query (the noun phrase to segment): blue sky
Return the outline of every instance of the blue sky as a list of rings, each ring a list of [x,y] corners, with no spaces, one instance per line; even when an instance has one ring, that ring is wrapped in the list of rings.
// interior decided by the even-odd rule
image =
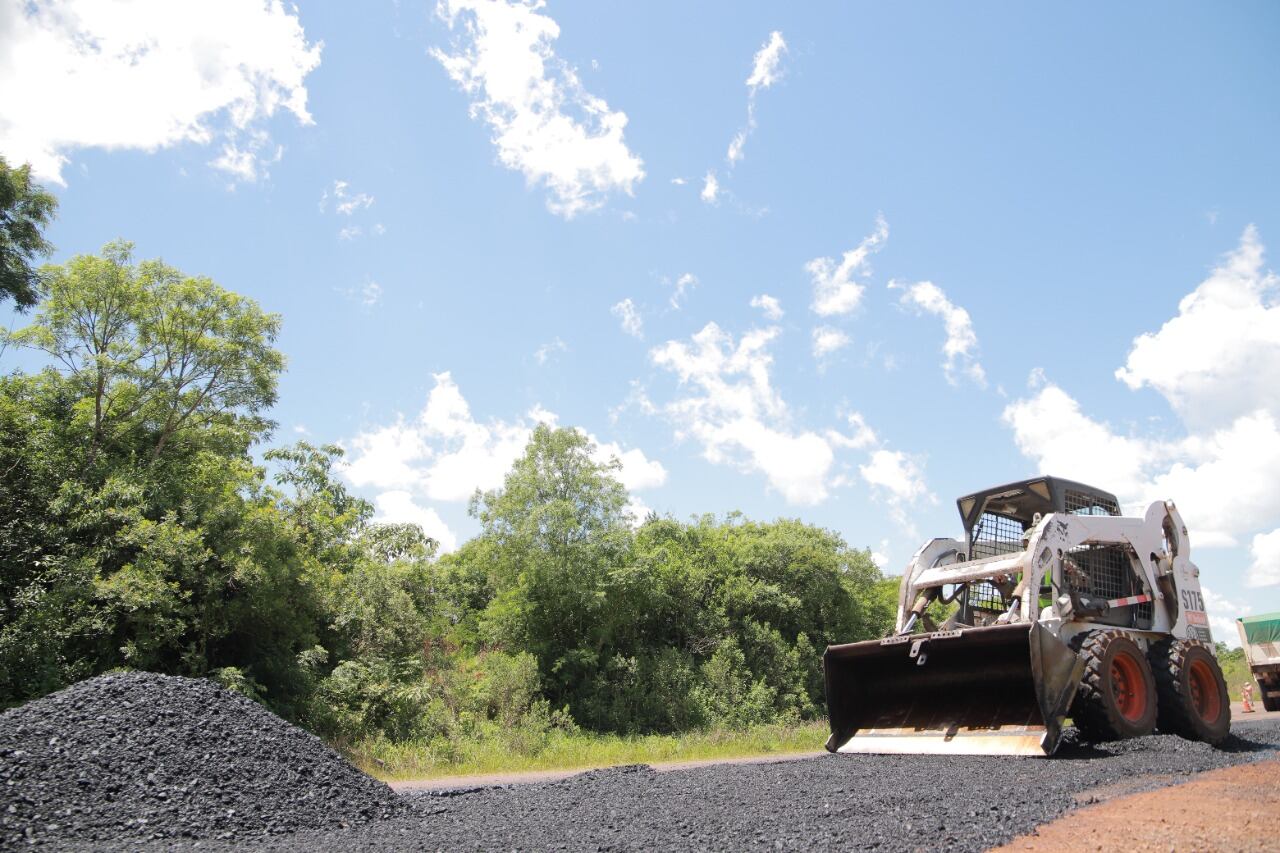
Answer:
[[[791,516],[835,529],[898,572],[924,537],[959,534],[953,499],[964,492],[1043,471],[1111,488],[1131,507],[1170,497],[1183,508],[1220,640],[1232,615],[1280,609],[1280,288],[1266,250],[1280,241],[1280,11],[1272,4],[1012,4],[513,3],[448,0],[443,3],[59,2],[1,2],[0,154],[32,162],[62,203],[51,236],[60,261],[121,236],[188,272],[204,274],[282,314],[289,369],[281,384],[276,441],[341,442],[348,450],[348,482],[391,520],[418,520],[448,545],[474,534],[465,496],[496,484],[537,419],[581,428],[621,459],[638,506],[677,516],[739,509],[756,518]]]

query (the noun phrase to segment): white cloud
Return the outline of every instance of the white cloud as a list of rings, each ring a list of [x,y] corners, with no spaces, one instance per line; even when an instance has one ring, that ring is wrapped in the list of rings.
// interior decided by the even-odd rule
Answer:
[[[1132,513],[1140,511],[1153,500],[1174,500],[1188,525],[1194,544],[1210,547],[1235,545],[1241,536],[1276,523],[1280,516],[1280,430],[1272,414],[1261,411],[1242,417],[1224,429],[1175,441],[1119,435],[1108,426],[1084,415],[1077,401],[1051,383],[1030,399],[1016,401],[1004,409],[1004,422],[1013,428],[1018,449],[1037,462],[1039,471],[1080,480],[1115,492]]]
[[[395,524],[400,523],[417,524],[430,537],[439,543],[439,553],[448,553],[456,550],[458,544],[456,536],[433,508],[419,506],[409,491],[391,490],[377,495],[374,500],[376,511],[374,522]]]
[[[1085,415],[1077,401],[1051,382],[1027,399],[1017,400],[1004,409],[1004,419],[1023,454],[1037,461],[1041,471],[1079,479],[1115,491],[1131,511],[1139,511],[1151,500],[1172,499],[1178,504],[1195,544],[1208,547],[1237,545],[1242,538],[1275,529],[1280,520],[1280,397],[1251,378],[1239,363],[1250,361],[1265,373],[1277,356],[1266,336],[1252,333],[1244,324],[1273,322],[1260,294],[1275,284],[1275,277],[1261,272],[1262,245],[1251,227],[1237,250],[1180,304],[1180,313],[1156,334],[1136,338],[1126,366],[1116,375],[1132,388],[1153,384],[1184,417],[1184,438],[1119,434],[1109,426]],[[1224,310],[1233,315],[1240,346],[1228,340],[1227,320],[1215,315]],[[1197,329],[1210,340],[1201,347],[1188,336]],[[1196,358],[1218,359],[1199,369]],[[1178,351],[1178,344],[1194,350],[1189,356]]]
[[[352,301],[357,302],[364,308],[371,308],[382,300],[383,288],[375,281],[368,279],[358,288],[354,287],[345,289],[335,288],[335,291]]]
[[[755,54],[752,73],[745,82],[748,88],[748,112],[746,125],[732,139],[727,151],[726,158],[731,166],[744,158],[745,143],[749,135],[757,128],[756,109],[756,98],[759,91],[770,87],[781,75],[780,67],[782,56],[786,51],[787,47],[781,33],[774,30],[766,43]]]
[[[322,212],[326,210],[330,198],[334,199],[334,209],[337,214],[350,216],[359,210],[371,207],[374,202],[374,197],[363,192],[351,192],[349,181],[341,180],[334,180],[332,190],[323,191],[319,207]]]
[[[907,513],[908,509],[923,499],[932,502],[936,499],[929,492],[925,481],[921,464],[915,459],[901,451],[892,451],[881,448],[873,451],[868,463],[859,466],[859,472],[864,480],[876,490],[889,507],[891,517],[913,537],[917,536],[915,526]]]
[[[623,331],[638,339],[643,339],[643,321],[631,298],[626,298],[613,306],[610,310],[613,315],[619,318]]]
[[[776,321],[782,318],[784,312],[778,299],[768,294],[761,294],[752,298],[750,302],[751,307],[760,309],[766,318],[771,321]]]
[[[688,290],[692,289],[698,285],[698,278],[690,273],[684,273],[675,280],[674,285],[674,290],[669,300],[670,308],[678,310],[686,296]]]
[[[1280,415],[1280,306],[1276,298],[1280,277],[1263,267],[1264,249],[1255,226],[1245,228],[1238,247],[1192,292],[1180,301],[1178,315],[1165,323],[1157,332],[1144,334],[1135,339],[1125,366],[1116,371],[1116,377],[1135,390],[1148,385],[1161,393],[1192,428],[1220,427],[1262,406]]]
[[[556,353],[567,352],[568,348],[567,344],[557,336],[552,341],[542,345],[535,351],[534,356],[539,365],[545,365]]]
[[[842,331],[833,327],[823,326],[812,329],[812,353],[815,358],[822,358],[848,345],[851,341],[848,335]]]
[[[692,439],[701,445],[703,458],[714,464],[732,466],[744,472],[763,474],[769,485],[791,504],[816,505],[827,499],[832,490],[851,484],[848,466],[837,458],[838,451],[871,451],[864,479],[890,508],[893,517],[906,524],[905,510],[923,497],[934,500],[925,487],[920,462],[900,452],[886,450],[860,413],[852,413],[845,418],[849,433],[832,428],[819,432],[796,425],[789,408],[771,381],[772,359],[769,349],[781,332],[777,327],[751,330],[736,340],[713,321],[686,341],[669,341],[649,352],[652,362],[675,375],[680,391],[670,402],[656,407],[644,396],[644,411],[660,413],[673,423],[677,440]]]
[[[338,202],[335,206],[336,212],[343,215],[350,215],[359,209],[370,207],[374,201],[373,197],[363,193],[357,193],[356,195],[344,200]]]
[[[710,204],[715,204],[718,198],[720,190],[718,181],[714,170],[709,170],[705,175],[703,188],[700,193],[701,200]]]
[[[663,407],[664,412],[677,426],[677,438],[692,437],[702,445],[704,458],[715,464],[730,464],[746,471],[761,473],[792,504],[818,504],[828,496],[828,479],[834,456],[828,441],[817,433],[792,428],[786,405],[771,385],[769,374],[772,358],[767,349],[779,331],[775,328],[749,332],[737,343],[714,323],[709,323],[688,342],[670,341],[650,352],[653,363],[674,373],[688,393]]]
[[[1239,632],[1236,627],[1235,618],[1253,613],[1250,603],[1231,600],[1219,595],[1209,586],[1202,584],[1201,589],[1210,625],[1215,641],[1222,642],[1232,648],[1240,648]]]
[[[858,247],[844,253],[839,264],[832,258],[823,257],[811,260],[805,266],[813,280],[813,293],[812,310],[820,316],[829,316],[850,313],[858,306],[866,285],[856,279],[858,275],[865,276],[870,273],[869,256],[880,249],[888,237],[888,225],[882,216],[877,216],[875,231],[861,242]]]
[[[904,289],[901,302],[916,309],[942,318],[946,333],[946,339],[943,347],[944,361],[944,372],[950,384],[957,384],[957,375],[965,376],[984,388],[986,381],[984,369],[977,359],[978,340],[969,313],[963,308],[951,302],[941,288],[928,281],[908,285],[894,281],[889,284],[890,289]]]
[[[753,95],[758,89],[770,87],[777,80],[780,75],[779,69],[782,55],[786,52],[787,47],[780,31],[773,31],[768,40],[755,55],[752,73],[745,83]]]
[[[630,491],[646,490],[662,486],[666,481],[668,475],[664,466],[656,460],[649,460],[640,448],[625,450],[615,442],[602,442],[593,435],[586,433],[587,437],[596,447],[595,460],[600,463],[606,463],[615,458],[623,465],[616,475],[620,482]]]
[[[334,179],[332,188],[323,190],[318,209],[324,214],[332,201],[334,214],[350,218],[358,212],[367,210],[374,204],[374,197],[366,193],[352,190],[348,181]],[[362,236],[365,232],[364,226],[351,222],[339,228],[338,235],[339,239],[349,241]],[[373,233],[380,234],[386,231],[381,224],[375,224],[372,228]]]
[[[4,2],[0,7],[0,149],[13,163],[30,162],[39,178],[63,184],[62,171],[71,152],[84,148],[154,150],[188,142],[202,145],[219,144],[222,152],[211,164],[242,180],[253,180],[264,172],[264,164],[279,156],[281,148],[270,145],[264,126],[281,109],[291,112],[302,125],[311,124],[304,78],[320,64],[321,43],[308,44],[296,11],[277,1],[225,0],[179,3],[168,0],[136,0],[130,3],[95,0],[47,0],[41,3]]]
[[[1252,560],[1247,577],[1247,585],[1251,587],[1260,587],[1280,584],[1280,527],[1268,533],[1259,533],[1254,536],[1250,548]]]
[[[552,46],[561,31],[555,20],[540,12],[546,5],[540,0],[441,0],[436,11],[451,29],[461,28],[461,37],[455,40],[452,54],[433,47],[430,54],[441,63],[451,78],[472,98],[471,114],[490,123],[499,161],[508,168],[522,172],[529,184],[542,184],[549,190],[548,209],[567,218],[601,207],[609,192],[620,191],[629,195],[644,176],[642,160],[629,150],[622,135],[628,118],[623,111],[612,111],[604,100],[585,91],[574,69],[555,55]]]
[[[536,424],[557,425],[556,415],[537,406],[512,422],[495,419],[485,422],[476,421],[465,398],[448,372],[434,375],[435,384],[424,407],[412,421],[399,416],[393,424],[361,431],[348,442],[348,460],[342,467],[342,474],[354,487],[376,489],[380,494],[397,493],[433,501],[458,503],[469,500],[477,489],[484,491],[501,487],[514,461],[522,455]],[[594,436],[584,433],[596,445],[595,460],[604,463],[614,456],[623,464],[616,477],[631,490],[652,489],[666,481],[666,469],[637,448],[626,449],[615,443],[602,443]],[[406,498],[395,496],[387,499],[404,508]]]
[[[856,449],[862,449],[878,446],[879,440],[873,429],[866,423],[865,418],[859,413],[855,412],[846,417],[847,425],[854,431],[850,437],[834,431],[827,433],[835,445]]]
[[[670,180],[670,183],[677,186],[684,186],[687,182],[685,178],[679,177],[675,177]]]
[[[1046,384],[1031,398],[1014,401],[1004,409],[1002,419],[1013,431],[1017,447],[1026,456],[1036,460],[1039,471],[1088,483],[1112,491],[1131,503],[1146,491],[1147,479],[1144,472],[1158,457],[1158,449],[1141,440],[1118,435],[1106,424],[1092,419],[1084,414],[1078,402],[1056,385]]]

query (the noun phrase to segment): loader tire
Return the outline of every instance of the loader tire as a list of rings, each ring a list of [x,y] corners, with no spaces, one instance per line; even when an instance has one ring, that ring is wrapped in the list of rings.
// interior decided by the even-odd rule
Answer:
[[[1212,652],[1200,643],[1183,640],[1166,640],[1152,646],[1151,662],[1156,678],[1159,705],[1158,726],[1161,731],[1214,745],[1220,745],[1230,734],[1230,701],[1222,671]]]
[[[1099,630],[1081,634],[1073,640],[1072,646],[1086,665],[1071,711],[1075,725],[1086,740],[1100,742],[1145,736],[1154,730],[1157,714],[1157,699],[1155,681],[1146,656],[1135,642],[1121,631]]]

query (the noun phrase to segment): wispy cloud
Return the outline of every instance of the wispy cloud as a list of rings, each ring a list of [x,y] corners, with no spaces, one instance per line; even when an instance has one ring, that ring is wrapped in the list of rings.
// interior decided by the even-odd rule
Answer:
[[[838,264],[834,258],[822,257],[811,260],[804,267],[812,278],[813,290],[811,309],[820,316],[831,316],[851,313],[859,304],[867,284],[858,277],[866,278],[870,271],[869,256],[880,250],[888,238],[889,228],[883,216],[877,216],[874,232],[863,240],[857,247],[844,253]]]
[[[671,308],[676,310],[680,309],[688,291],[694,288],[698,285],[698,278],[691,273],[686,272],[678,277],[674,282],[664,279],[669,285],[673,287],[673,291],[669,299],[669,303]]]
[[[946,336],[943,348],[944,359],[943,368],[948,382],[956,385],[960,376],[966,377],[980,386],[986,386],[985,370],[977,359],[978,341],[969,313],[963,308],[951,302],[941,288],[928,281],[911,284],[891,281],[888,288],[904,290],[901,303],[917,310],[937,316],[943,320]]]
[[[528,183],[546,186],[548,209],[567,218],[601,207],[610,192],[631,193],[644,176],[642,160],[628,149],[623,135],[628,116],[585,90],[573,68],[557,57],[552,47],[561,32],[556,22],[542,11],[544,3],[518,0],[441,0],[436,11],[451,29],[461,31],[450,52],[433,47],[431,54],[472,99],[471,113],[489,123],[500,162],[506,167],[523,173]]]
[[[611,313],[620,320],[623,331],[638,339],[643,339],[643,321],[631,298],[626,298],[612,306]]]
[[[767,294],[761,294],[752,298],[750,302],[751,307],[757,308],[761,310],[766,319],[773,321],[781,319],[784,314],[780,301],[776,298]]]
[[[851,341],[850,337],[842,331],[833,327],[823,326],[812,329],[812,353],[815,358],[821,359],[848,345]]]
[[[743,159],[746,140],[757,129],[756,108],[756,100],[759,92],[772,86],[781,75],[781,61],[788,48],[780,32],[773,31],[766,42],[755,55],[751,74],[746,81],[748,92],[747,119],[746,125],[731,140],[726,156],[727,160],[731,166]]]
[[[536,349],[534,355],[535,359],[540,366],[544,365],[557,354],[568,351],[568,346],[562,339],[557,336],[551,341],[542,345]]]
[[[700,193],[701,200],[709,204],[713,204],[717,202],[720,192],[720,187],[714,170],[709,170],[706,174],[704,179],[703,188]]]

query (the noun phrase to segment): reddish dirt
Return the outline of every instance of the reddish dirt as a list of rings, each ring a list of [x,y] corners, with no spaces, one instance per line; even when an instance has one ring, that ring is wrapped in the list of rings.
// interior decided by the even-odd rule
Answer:
[[[1274,851],[1280,848],[1280,760],[1274,759],[1205,773],[1188,782],[1138,794],[1127,794],[1125,785],[1094,789],[1077,798],[1079,803],[1097,802],[1045,825],[1031,835],[1020,837],[995,851],[1105,851],[1149,853],[1176,851]],[[1134,780],[1134,785],[1152,782],[1157,776]]]

